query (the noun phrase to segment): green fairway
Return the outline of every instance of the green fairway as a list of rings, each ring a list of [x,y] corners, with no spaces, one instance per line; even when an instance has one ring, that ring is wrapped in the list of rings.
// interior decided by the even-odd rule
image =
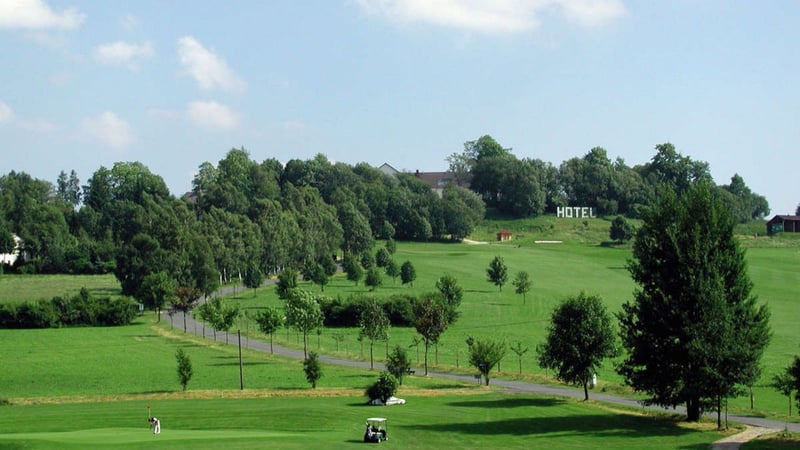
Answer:
[[[409,396],[407,405],[388,407],[367,407],[359,397],[308,397],[253,399],[161,400],[152,402],[153,413],[162,421],[162,433],[155,437],[147,427],[145,402],[123,401],[114,402],[0,407],[0,448],[194,448],[199,449],[232,448],[296,448],[335,449],[362,446],[364,421],[367,417],[380,416],[388,418],[389,440],[384,444],[399,448],[439,449],[448,447],[465,449],[493,447],[510,448],[638,448],[647,449],[704,448],[724,435],[715,431],[687,427],[677,421],[614,411],[592,403],[539,397],[487,393],[476,395]]]

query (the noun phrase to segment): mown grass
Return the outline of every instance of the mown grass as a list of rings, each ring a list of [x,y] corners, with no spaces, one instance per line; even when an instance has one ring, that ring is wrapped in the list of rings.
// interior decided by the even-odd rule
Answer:
[[[388,418],[389,440],[383,444],[398,448],[432,449],[451,448],[472,449],[495,448],[555,448],[586,449],[606,448],[657,449],[703,449],[724,435],[712,430],[713,424],[691,428],[672,418],[649,416],[609,409],[600,405],[564,399],[490,393],[480,395],[407,396],[407,405],[388,407],[366,407],[359,397],[283,397],[203,400],[183,399],[9,406],[0,408],[0,446],[7,448],[41,449],[46,448],[183,448],[206,449],[228,448],[337,449],[363,446],[363,424],[367,417],[380,416]],[[147,425],[147,403],[162,423],[162,434],[151,435]]]
[[[101,397],[114,398],[124,395],[165,395],[180,390],[175,355],[178,348],[183,348],[191,360],[195,372],[188,386],[193,391],[240,390],[238,350],[236,346],[154,326],[150,317],[144,317],[134,325],[122,327],[50,329],[42,330],[0,330],[0,346],[3,350],[3,369],[0,373],[0,397],[15,401],[40,401],[48,397]],[[301,393],[309,389],[300,361],[260,352],[243,349],[243,376],[245,389]],[[364,371],[323,363],[323,376],[318,385],[320,389],[348,389],[359,394],[377,378],[377,371]],[[461,387],[461,383],[408,376],[404,384],[405,390]],[[263,392],[258,395],[275,395],[270,392]]]
[[[446,273],[456,277],[465,291],[458,321],[445,332],[438,347],[438,365],[433,348],[428,363],[441,371],[468,371],[465,339],[470,336],[505,340],[509,345],[518,342],[529,351],[522,356],[522,378],[543,381],[549,375],[537,366],[535,348],[544,339],[551,312],[558,302],[581,291],[599,295],[612,313],[620,312],[622,303],[631,300],[636,287],[625,267],[632,254],[629,247],[577,244],[566,242],[559,244],[534,244],[539,236],[529,236],[505,243],[492,242],[484,245],[445,243],[399,243],[395,261],[412,260],[418,276],[412,288],[384,276],[384,285],[372,292],[362,285],[356,286],[341,276],[335,277],[323,292],[326,296],[346,298],[357,293],[383,297],[396,293],[410,293],[414,295],[435,290],[435,281]],[[782,418],[786,410],[786,399],[768,385],[773,375],[789,364],[793,355],[800,353],[796,324],[799,317],[795,304],[796,288],[800,283],[800,251],[793,247],[772,245],[770,237],[758,237],[765,245],[747,247],[748,272],[754,284],[753,293],[771,309],[773,338],[763,358],[764,372],[754,389],[755,408],[751,410],[748,396],[730,400],[730,411]],[[357,341],[358,329],[325,329],[321,336],[311,336],[311,343],[316,347],[318,340],[323,353],[337,353],[347,357],[368,358],[368,344]],[[233,297],[245,311],[255,312],[266,305],[280,307],[282,303],[270,288],[261,288],[254,298],[252,290],[240,291]],[[413,361],[421,365],[423,347],[413,346],[416,333],[412,328],[398,327],[390,329],[389,347],[398,344],[410,350]],[[485,270],[495,255],[503,256],[509,272],[509,281],[502,290],[487,281]],[[614,361],[608,361],[599,374],[599,389],[607,392],[631,394],[613,370]],[[521,270],[529,271],[534,285],[524,301],[521,295],[515,294],[510,281]],[[518,357],[509,350],[499,368],[501,376],[520,378]],[[276,342],[297,347],[301,337],[283,330],[275,334]],[[252,334],[256,326],[244,316],[238,326]],[[379,343],[375,355],[385,356],[386,343]],[[320,292],[319,287],[304,282],[304,288]],[[345,339],[339,343],[333,338],[341,334]],[[582,220],[573,226],[582,227]]]
[[[69,296],[79,293],[82,288],[87,288],[94,297],[112,297],[120,295],[120,286],[113,274],[99,275],[18,275],[8,273],[0,275],[0,303],[11,302],[20,302],[32,300],[49,300],[56,296]]]

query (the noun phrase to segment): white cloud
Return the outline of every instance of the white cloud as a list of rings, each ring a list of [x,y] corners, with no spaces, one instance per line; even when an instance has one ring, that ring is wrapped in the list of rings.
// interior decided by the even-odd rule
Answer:
[[[540,24],[542,16],[552,13],[561,14],[571,21],[583,26],[600,26],[623,16],[627,13],[621,0],[495,0],[491,1],[479,0],[356,0],[365,12],[384,16],[390,20],[403,23],[421,22],[441,26],[485,33],[513,33],[537,29]]]
[[[122,149],[128,146],[135,140],[129,124],[112,112],[106,111],[96,117],[88,118],[84,119],[82,123],[82,130],[87,136],[100,141],[113,148],[118,149]]]
[[[138,60],[151,57],[154,53],[152,46],[150,42],[146,42],[142,44],[132,44],[120,41],[99,45],[94,50],[94,59],[102,63],[111,64],[125,65],[129,67],[135,67]]]
[[[238,93],[246,91],[246,83],[237,76],[228,66],[225,60],[212,51],[205,48],[194,37],[186,36],[179,39],[178,44],[178,52],[179,60],[185,72],[196,80],[201,88],[208,90],[217,88],[225,91]]]
[[[194,101],[189,104],[187,108],[187,116],[195,124],[204,128],[229,130],[237,127],[240,121],[240,115],[226,106],[213,101]]]
[[[12,109],[4,102],[0,101],[0,123],[11,122],[14,118],[14,113]]]
[[[0,28],[21,29],[41,29],[54,28],[69,29],[76,28],[82,24],[86,16],[73,8],[69,8],[61,12],[56,12],[42,0],[2,0],[0,4]]]

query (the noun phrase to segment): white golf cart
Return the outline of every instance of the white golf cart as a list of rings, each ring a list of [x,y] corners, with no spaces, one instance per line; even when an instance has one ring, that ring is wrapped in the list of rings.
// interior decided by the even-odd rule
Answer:
[[[366,430],[364,436],[364,442],[370,442],[379,443],[388,439],[387,435],[386,418],[368,418],[366,421]]]

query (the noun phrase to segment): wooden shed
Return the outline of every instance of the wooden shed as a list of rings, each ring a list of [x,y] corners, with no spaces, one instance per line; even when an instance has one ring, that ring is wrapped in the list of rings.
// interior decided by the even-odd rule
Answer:
[[[766,223],[767,234],[771,235],[780,232],[800,232],[800,216],[792,215],[776,215]]]
[[[497,241],[503,242],[504,241],[510,241],[512,237],[512,232],[508,230],[502,230],[498,232],[497,233]]]

